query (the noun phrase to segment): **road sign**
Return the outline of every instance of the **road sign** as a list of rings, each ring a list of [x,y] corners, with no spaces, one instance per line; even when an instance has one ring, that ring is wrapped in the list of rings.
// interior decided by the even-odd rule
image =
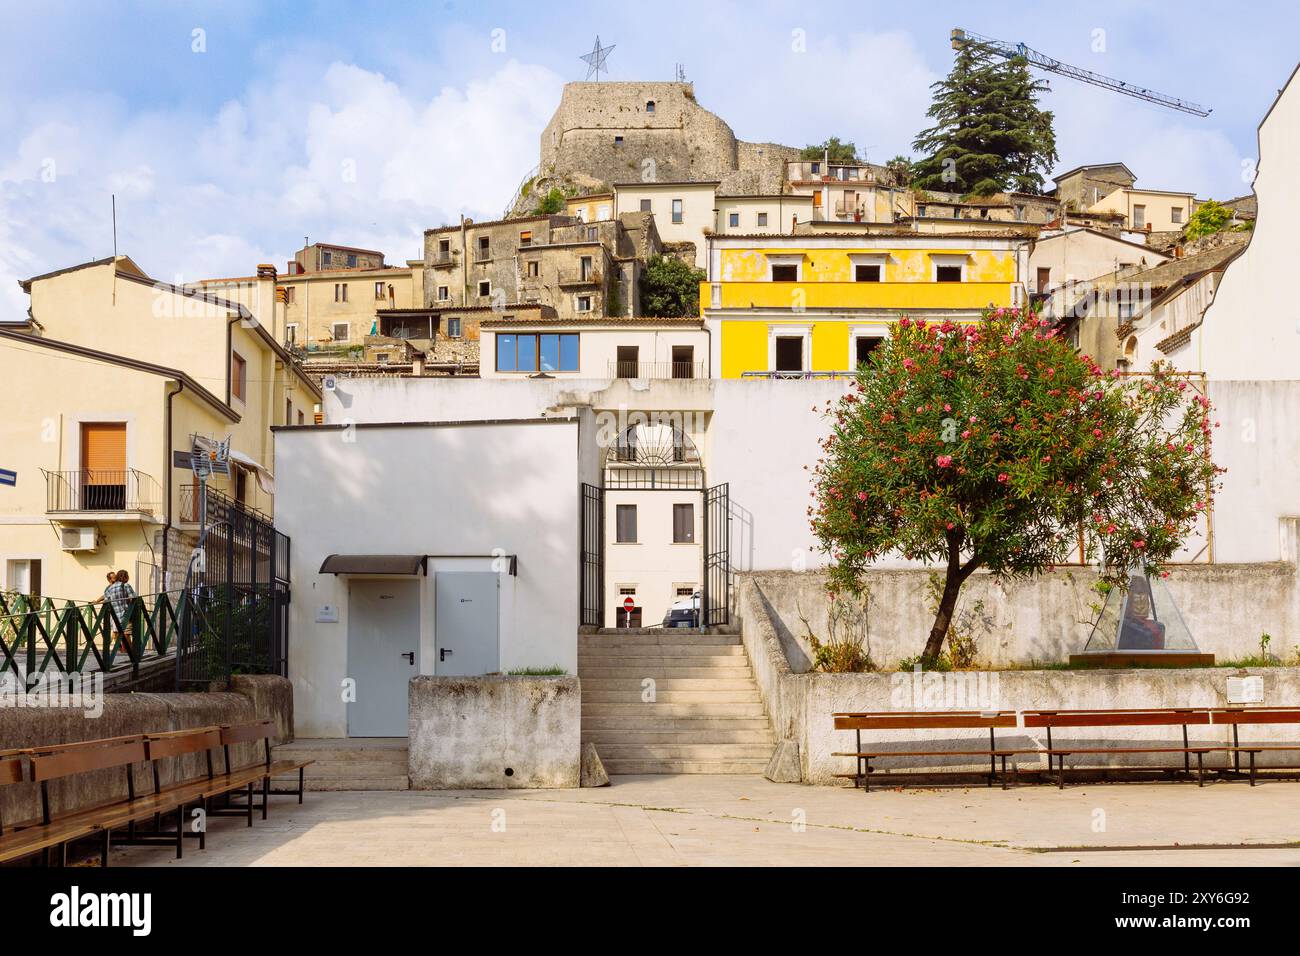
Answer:
[[[0,469],[0,485],[15,486],[16,482],[17,474],[15,470],[4,469]]]
[[[632,611],[635,607],[635,602],[634,597],[628,596],[623,603],[623,606],[626,611]]]

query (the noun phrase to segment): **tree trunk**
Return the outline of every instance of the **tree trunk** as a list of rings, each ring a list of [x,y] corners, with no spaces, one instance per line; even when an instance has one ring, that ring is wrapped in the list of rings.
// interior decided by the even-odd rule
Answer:
[[[978,557],[973,555],[966,565],[961,564],[961,549],[964,538],[962,531],[954,530],[947,533],[948,560],[944,586],[930,634],[922,655],[922,666],[932,667],[939,658],[951,624],[960,590],[965,580],[978,565]]]

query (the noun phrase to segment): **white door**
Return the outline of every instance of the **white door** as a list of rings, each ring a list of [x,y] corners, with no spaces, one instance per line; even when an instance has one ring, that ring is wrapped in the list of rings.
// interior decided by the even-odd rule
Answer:
[[[348,606],[348,675],[355,680],[355,700],[348,703],[348,733],[354,737],[406,737],[409,733],[408,710],[408,683],[418,672],[419,620],[419,580],[354,580],[349,583]]]
[[[499,671],[498,639],[499,575],[494,572],[439,572],[436,576],[436,607],[435,640],[437,651],[435,674],[448,676],[478,676]]]

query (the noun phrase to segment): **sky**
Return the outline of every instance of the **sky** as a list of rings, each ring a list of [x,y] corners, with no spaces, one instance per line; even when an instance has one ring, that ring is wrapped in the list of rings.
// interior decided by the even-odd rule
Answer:
[[[117,196],[117,248],[155,277],[171,282],[250,274],[261,261],[283,266],[305,239],[381,249],[393,264],[420,256],[423,230],[468,217],[497,218],[538,160],[539,139],[566,82],[582,80],[596,36],[613,48],[607,62],[610,80],[671,80],[680,63],[701,104],[729,122],[739,138],[801,146],[835,136],[855,142],[872,162],[907,153],[930,103],[930,85],[950,69],[952,27],[1034,47],[1064,62],[1214,108],[1208,119],[1187,115],[1058,77],[1041,103],[1054,112],[1061,171],[1089,162],[1123,161],[1147,187],[1194,190],[1201,197],[1228,198],[1250,192],[1258,123],[1300,59],[1295,3],[982,3],[789,3],[656,0],[654,4],[477,2],[251,2],[0,0],[0,320],[20,319],[29,302],[14,281],[113,253],[111,197]]]

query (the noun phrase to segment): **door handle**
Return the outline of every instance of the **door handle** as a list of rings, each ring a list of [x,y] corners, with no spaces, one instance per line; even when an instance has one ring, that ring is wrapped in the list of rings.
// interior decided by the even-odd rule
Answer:
[[[439,656],[440,661],[445,661],[446,658],[453,653],[452,649],[446,648],[441,648],[439,651],[440,658]]]
[[[412,666],[414,666],[414,662],[415,652],[414,651],[410,652],[405,652],[399,655],[407,659],[408,663]]]

